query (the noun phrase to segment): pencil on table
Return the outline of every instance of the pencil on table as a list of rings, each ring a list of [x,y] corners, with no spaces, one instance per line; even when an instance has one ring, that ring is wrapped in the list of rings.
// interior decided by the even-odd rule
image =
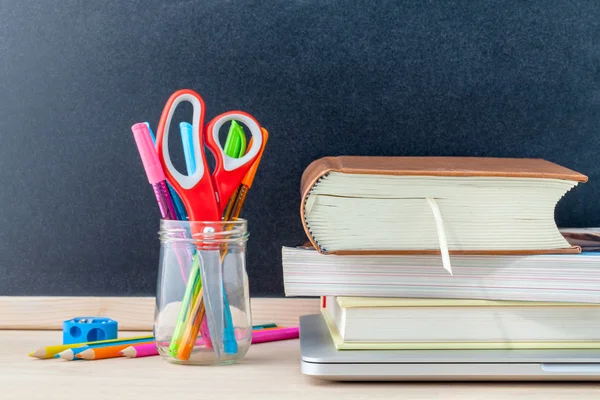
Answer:
[[[74,351],[72,350],[74,349],[68,349],[66,350],[61,352],[55,355],[54,358],[59,358],[67,361],[78,360]]]
[[[120,353],[122,355],[129,358],[137,358],[158,355],[158,351],[154,343],[147,344],[130,346],[122,350]]]
[[[278,328],[278,326],[274,323],[265,323],[267,324],[253,325],[252,328],[253,331],[257,330],[261,330],[274,328]]]
[[[48,359],[53,358],[59,353],[71,348],[82,347],[87,345],[84,342],[79,344],[71,345],[65,345],[49,346],[43,347],[32,352],[27,355],[30,357],[41,359]]]
[[[272,329],[274,330],[268,329],[260,331],[252,331],[252,344],[264,343],[269,342],[284,340],[295,339],[299,337],[299,327],[287,327],[289,328]]]
[[[90,342],[86,342],[63,345],[59,345],[47,346],[40,348],[28,354],[31,357],[42,359],[49,359],[54,358],[55,355],[68,349],[90,346],[90,345],[111,344],[109,343],[117,344],[125,342],[130,342],[136,340],[153,340],[153,336],[143,336],[124,338],[120,338],[100,341]]]
[[[145,344],[138,344],[132,345],[126,348],[119,353],[124,356],[130,358],[138,358],[150,356],[154,356],[159,354],[155,344],[153,343],[147,343]],[[268,331],[282,329],[274,323],[266,323],[268,324],[255,325],[252,327],[253,333],[258,332]]]
[[[269,342],[293,339],[299,338],[299,327],[291,327],[285,328],[281,327],[259,328],[253,327],[252,336],[252,344],[264,343]],[[152,343],[149,344],[133,345],[121,351],[120,354],[129,358],[138,358],[142,357],[155,356],[159,354],[156,346]],[[196,345],[201,345],[203,344],[202,340],[196,341]]]
[[[88,349],[76,355],[76,357],[81,359],[88,360],[95,360],[102,359],[119,357],[121,356],[120,352],[126,348],[131,346],[131,343],[112,346],[92,348]],[[151,342],[137,343],[142,344],[154,343],[153,341]]]
[[[140,339],[129,339],[125,338],[118,342],[114,342],[104,343],[101,342],[97,343],[90,343],[87,345],[75,348],[68,349],[55,355],[54,358],[59,358],[66,361],[81,360],[81,358],[77,358],[78,354],[90,348],[106,347],[110,346],[121,345],[129,345],[131,346],[140,343],[145,343],[154,339],[151,335],[150,337],[143,337]]]

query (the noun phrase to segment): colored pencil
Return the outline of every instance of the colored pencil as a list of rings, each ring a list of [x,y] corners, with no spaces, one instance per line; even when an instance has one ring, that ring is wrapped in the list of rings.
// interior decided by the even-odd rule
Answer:
[[[138,344],[132,345],[128,347],[120,352],[123,356],[130,358],[137,358],[149,356],[154,356],[159,354],[156,347],[154,343],[148,343],[146,344]],[[252,328],[253,331],[268,331],[275,330],[279,329],[276,324],[272,323],[265,324],[259,325],[254,325]]]
[[[269,328],[261,330],[253,330],[252,335],[252,344],[264,343],[269,342],[282,340],[295,339],[299,337],[299,327],[292,327],[290,328]],[[155,356],[159,354],[154,342],[149,344],[132,345],[119,352],[124,356],[130,358],[137,358],[151,356]],[[197,341],[195,345],[202,345],[201,341]]]
[[[81,359],[76,357],[76,355],[90,348],[94,348],[112,346],[117,345],[114,343],[100,343],[98,344],[92,344],[76,348],[66,350],[55,355],[54,358],[59,358],[68,361],[79,360]],[[141,339],[124,340],[118,343],[116,344],[133,345],[140,343],[145,343],[149,341],[149,339],[145,337]],[[154,339],[151,336],[150,340]]]
[[[252,344],[255,344],[282,340],[295,339],[299,337],[299,327],[288,327],[290,328],[285,328],[252,332]]]
[[[277,328],[277,325],[274,323],[266,323],[268,324],[254,325],[252,328],[253,332],[255,330],[261,330],[271,328]]]
[[[54,358],[55,355],[65,350],[85,346],[92,344],[111,343],[117,344],[121,342],[134,340],[139,339],[144,339],[153,340],[153,336],[152,335],[148,336],[144,336],[125,338],[121,338],[101,341],[76,343],[73,344],[48,346],[40,348],[28,354],[31,357],[42,359],[47,359]]]
[[[80,360],[75,357],[76,354],[74,350],[77,349],[81,349],[82,351],[90,347],[86,346],[81,346],[83,347],[72,349],[68,349],[61,352],[55,355],[54,354],[54,358],[59,358],[67,361]]]
[[[121,356],[120,352],[126,348],[131,346],[131,344],[119,344],[119,345],[103,347],[90,348],[76,355],[76,357],[81,359],[88,360],[94,360],[110,358],[119,357]],[[153,344],[153,341],[142,343],[138,344]]]
[[[154,356],[159,354],[157,349],[155,343],[149,343],[151,344],[136,345],[130,346],[124,349],[120,353],[124,356],[130,358],[137,358],[150,356]]]

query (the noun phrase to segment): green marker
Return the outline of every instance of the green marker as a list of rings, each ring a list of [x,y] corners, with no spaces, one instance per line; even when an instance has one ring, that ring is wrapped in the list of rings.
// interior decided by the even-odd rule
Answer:
[[[193,263],[188,280],[181,305],[174,332],[168,350],[170,355],[177,358],[177,354],[186,323],[189,318],[190,309],[196,296],[198,295],[202,287],[200,276],[198,255],[194,254]]]
[[[228,134],[225,144],[224,149],[225,154],[233,158],[241,158],[245,154],[246,148],[246,136],[244,131],[241,125],[232,119]]]

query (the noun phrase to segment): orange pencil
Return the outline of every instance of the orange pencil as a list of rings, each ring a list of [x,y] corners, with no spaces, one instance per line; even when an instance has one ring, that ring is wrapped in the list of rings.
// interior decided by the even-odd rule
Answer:
[[[131,342],[129,344],[92,348],[86,350],[76,355],[77,358],[87,360],[94,360],[110,358],[121,357],[122,355],[120,352],[126,348],[131,346]],[[153,341],[144,342],[136,343],[140,345],[143,344],[153,343]]]

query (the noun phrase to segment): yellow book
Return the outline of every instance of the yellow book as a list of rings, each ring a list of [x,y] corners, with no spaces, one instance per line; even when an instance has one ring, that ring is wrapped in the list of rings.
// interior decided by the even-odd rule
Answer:
[[[363,298],[326,296],[323,302],[322,312],[336,347],[341,350],[376,349],[600,349],[600,305],[572,303],[547,303],[470,300],[375,298]]]

